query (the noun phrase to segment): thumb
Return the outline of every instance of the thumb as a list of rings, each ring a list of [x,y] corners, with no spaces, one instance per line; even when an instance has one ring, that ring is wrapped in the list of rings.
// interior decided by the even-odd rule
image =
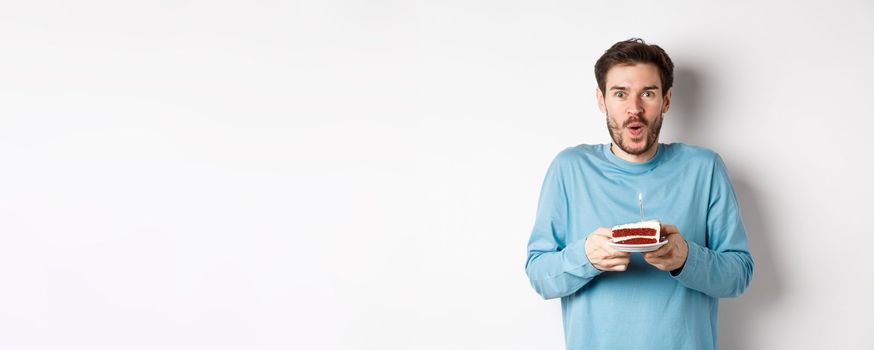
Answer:
[[[675,233],[679,233],[678,229],[675,225],[671,224],[661,224],[661,229],[664,235],[674,234]]]
[[[602,227],[599,227],[593,231],[588,235],[593,236],[612,236],[612,231],[609,230]]]

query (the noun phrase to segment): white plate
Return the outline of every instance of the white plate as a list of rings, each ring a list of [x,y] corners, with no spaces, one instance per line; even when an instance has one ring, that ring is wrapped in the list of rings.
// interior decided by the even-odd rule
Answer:
[[[619,251],[626,252],[647,252],[655,250],[669,242],[665,240],[657,243],[643,244],[620,244],[609,242],[607,243]]]

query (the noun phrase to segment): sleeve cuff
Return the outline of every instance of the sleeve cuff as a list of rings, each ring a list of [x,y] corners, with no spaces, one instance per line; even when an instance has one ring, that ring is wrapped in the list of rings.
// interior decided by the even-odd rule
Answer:
[[[672,276],[683,284],[688,285],[695,279],[695,276],[700,276],[702,267],[701,260],[705,257],[707,248],[705,248],[693,242],[687,240],[688,252],[685,264],[680,269],[680,273],[676,275],[671,273]]]
[[[591,278],[596,276],[603,272],[603,271],[596,269],[590,262],[585,252],[585,237],[568,245],[561,251],[561,258],[564,271],[573,275],[585,278]]]

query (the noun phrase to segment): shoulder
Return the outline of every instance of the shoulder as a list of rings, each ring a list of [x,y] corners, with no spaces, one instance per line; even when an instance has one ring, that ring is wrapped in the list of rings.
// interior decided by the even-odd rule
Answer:
[[[584,144],[568,147],[557,153],[551,162],[549,168],[549,172],[555,174],[568,174],[574,169],[578,169],[581,167],[587,167],[594,163],[599,156],[603,158],[603,152],[602,145],[594,144],[595,145]]]
[[[597,144],[581,144],[576,146],[568,147],[557,154],[554,160],[555,163],[574,163],[601,156],[603,151],[603,145]]]
[[[722,160],[719,154],[713,150],[703,147],[681,143],[673,143],[665,145],[668,151],[670,158],[683,162],[704,165],[711,165],[721,164]]]

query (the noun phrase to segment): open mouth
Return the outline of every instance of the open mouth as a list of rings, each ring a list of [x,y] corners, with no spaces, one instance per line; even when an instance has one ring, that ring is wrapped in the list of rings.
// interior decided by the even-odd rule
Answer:
[[[644,125],[639,123],[636,123],[632,124],[627,127],[632,136],[640,136],[645,129]]]

